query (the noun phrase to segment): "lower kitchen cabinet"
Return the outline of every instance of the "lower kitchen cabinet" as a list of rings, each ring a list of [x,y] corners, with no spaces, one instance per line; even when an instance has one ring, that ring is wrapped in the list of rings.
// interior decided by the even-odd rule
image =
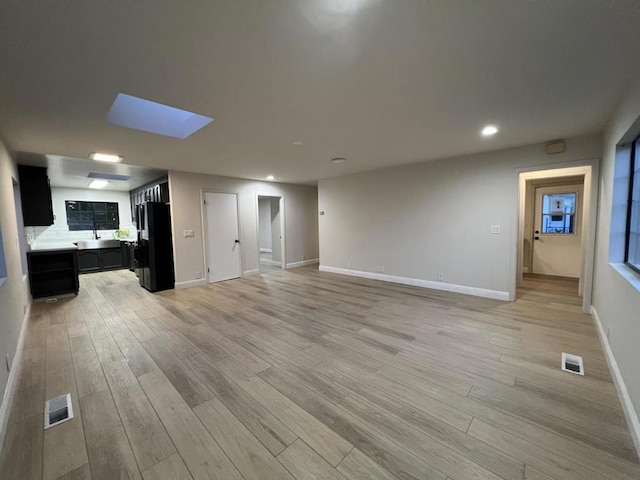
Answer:
[[[99,249],[95,250],[81,250],[76,252],[78,267],[79,271],[83,273],[93,271],[101,271],[101,254]]]
[[[76,252],[72,250],[56,250],[54,251],[36,251],[28,252],[27,256],[28,262],[31,293],[33,298],[52,297],[59,295],[72,293],[77,294],[79,289],[78,272]]]
[[[79,273],[85,273],[124,268],[126,267],[123,257],[123,253],[120,247],[114,248],[92,249],[82,250],[78,250],[76,253]]]

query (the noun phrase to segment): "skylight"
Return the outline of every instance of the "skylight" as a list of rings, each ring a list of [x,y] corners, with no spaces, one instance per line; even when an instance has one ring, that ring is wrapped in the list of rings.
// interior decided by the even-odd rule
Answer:
[[[119,93],[106,117],[107,122],[111,124],[177,138],[185,139],[213,121],[213,118],[208,117],[173,107],[125,94]]]

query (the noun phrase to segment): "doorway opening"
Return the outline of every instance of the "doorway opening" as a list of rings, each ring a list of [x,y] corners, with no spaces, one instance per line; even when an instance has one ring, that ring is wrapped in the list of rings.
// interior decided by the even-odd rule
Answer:
[[[258,232],[259,266],[261,271],[271,267],[286,269],[285,257],[284,226],[284,198],[281,196],[257,195],[258,209]]]
[[[593,221],[592,216],[595,212],[592,201],[592,166],[582,166],[520,173],[519,178],[519,206],[517,268],[516,286],[522,289],[563,293],[576,296],[576,302],[583,304],[583,310],[588,311],[590,304],[593,262]]]
[[[213,283],[241,277],[241,252],[238,215],[238,200],[236,194],[223,193],[203,192],[204,200],[204,216],[206,237],[205,243],[207,274],[208,283]]]

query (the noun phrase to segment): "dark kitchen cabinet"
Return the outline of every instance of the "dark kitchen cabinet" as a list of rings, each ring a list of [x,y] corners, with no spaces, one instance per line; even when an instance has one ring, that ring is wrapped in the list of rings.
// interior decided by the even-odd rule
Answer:
[[[87,273],[107,270],[127,268],[124,261],[122,248],[117,247],[114,248],[79,250],[76,253],[79,273]]]
[[[78,272],[75,251],[71,250],[61,250],[57,251],[31,251],[27,255],[30,285],[33,298],[52,297],[64,294],[77,294],[79,289]]]
[[[136,221],[140,221],[136,214],[136,206],[149,202],[168,203],[170,202],[169,191],[169,186],[167,178],[162,178],[130,192],[130,198],[132,218]],[[137,225],[139,230],[141,229],[140,225]]]
[[[49,226],[54,223],[54,219],[51,190],[46,168],[19,165],[18,169],[24,225],[27,226]]]
[[[116,248],[103,249],[101,250],[102,258],[102,269],[110,269],[123,268],[124,266],[122,251],[123,250],[120,247]]]
[[[94,271],[101,271],[101,254],[99,248],[94,250],[81,250],[77,251],[77,258],[78,268],[81,273],[84,273]]]
[[[135,267],[134,252],[136,247],[135,243],[131,242],[122,242],[122,247],[123,267],[128,268],[131,272],[135,272]]]

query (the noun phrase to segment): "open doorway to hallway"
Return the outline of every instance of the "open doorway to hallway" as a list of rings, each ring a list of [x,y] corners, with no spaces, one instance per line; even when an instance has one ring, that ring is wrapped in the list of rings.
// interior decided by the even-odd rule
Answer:
[[[593,243],[588,241],[592,232],[591,228],[592,200],[592,175],[590,166],[584,166],[520,173],[518,252],[517,284],[520,289],[537,290],[556,289],[582,298],[586,309],[590,303],[592,266],[593,262]]]
[[[265,267],[274,267],[285,268],[284,228],[283,197],[279,196],[258,195],[258,240],[260,264],[260,270],[264,270]]]

